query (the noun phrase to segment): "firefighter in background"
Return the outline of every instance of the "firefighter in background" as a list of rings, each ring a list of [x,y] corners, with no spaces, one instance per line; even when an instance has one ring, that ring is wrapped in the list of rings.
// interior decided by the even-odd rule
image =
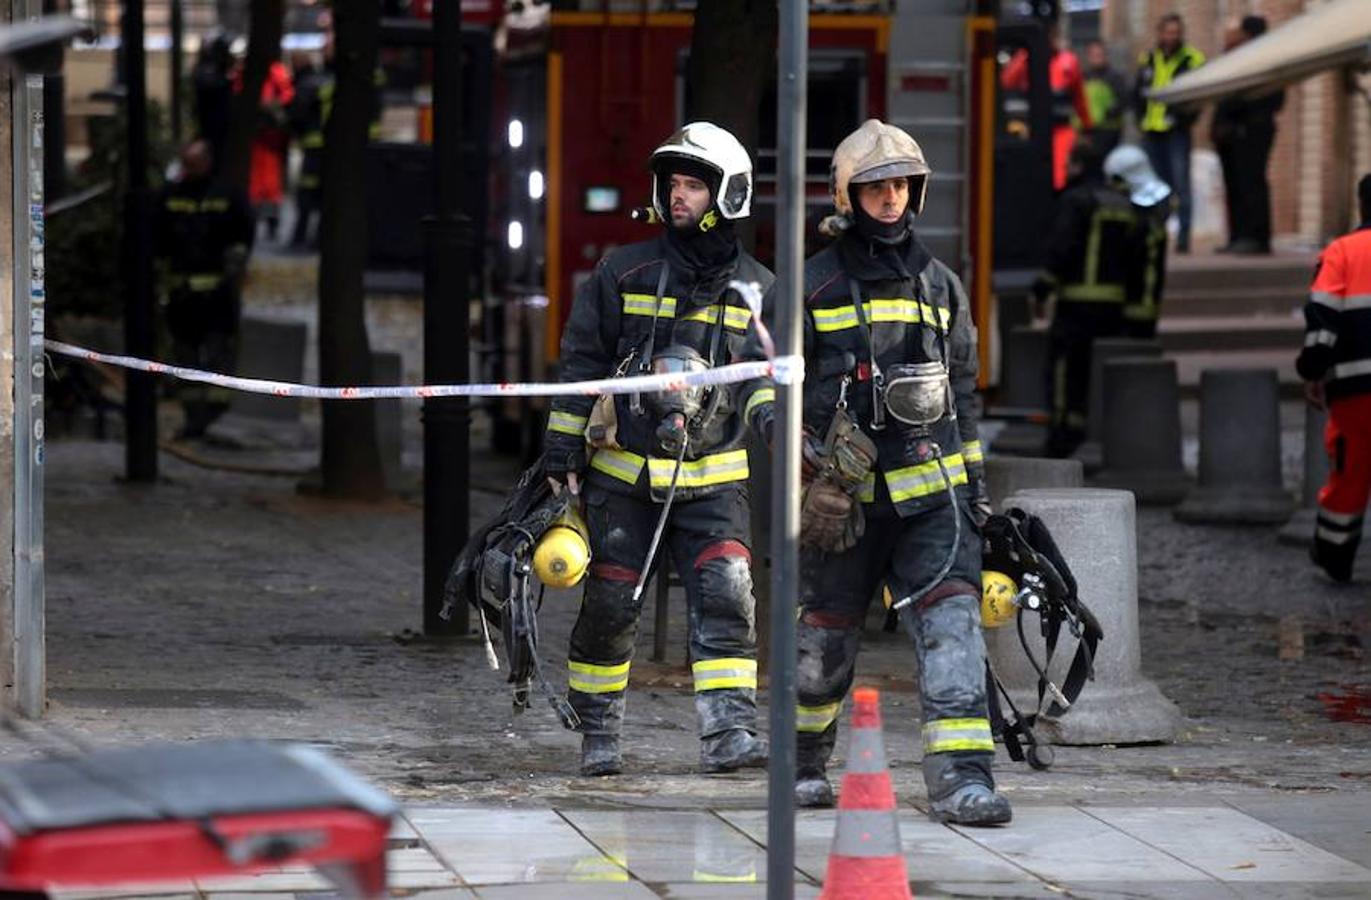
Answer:
[[[1328,482],[1319,491],[1316,531],[1310,556],[1336,582],[1350,582],[1371,489],[1371,173],[1357,184],[1361,227],[1329,244],[1321,255],[1305,313],[1307,325],[1304,347],[1297,360],[1297,371],[1305,383],[1306,398],[1329,413],[1324,442],[1331,462]]]
[[[1110,65],[1107,50],[1102,41],[1094,40],[1087,45],[1086,56],[1087,67],[1084,79],[1084,89],[1090,113],[1091,126],[1084,132],[1099,152],[1108,155],[1119,143],[1122,131],[1124,110],[1127,102],[1127,89],[1123,75]]]
[[[1149,99],[1148,93],[1171,84],[1178,76],[1204,65],[1205,55],[1184,42],[1183,19],[1173,12],[1160,18],[1157,29],[1157,46],[1140,57],[1134,93],[1134,104],[1139,128],[1143,134],[1143,146],[1159,176],[1171,187],[1177,197],[1179,226],[1176,248],[1179,253],[1189,253],[1192,211],[1190,176],[1191,130],[1198,112],[1174,109],[1163,103]]]
[[[275,240],[280,218],[280,208],[284,194],[286,161],[290,137],[288,129],[287,110],[294,98],[294,88],[289,72],[278,58],[271,62],[261,88],[257,128],[251,144],[249,180],[249,199],[259,220],[265,222],[268,240]],[[242,92],[243,74],[241,67],[235,77],[235,93]]]
[[[303,249],[311,245],[311,225],[322,207],[321,181],[326,101],[331,104],[333,85],[332,58],[332,32],[326,36],[323,65],[319,66],[297,67],[295,73],[295,96],[289,110],[290,125],[301,151],[301,163],[294,190],[295,218],[291,242],[292,248]]]
[[[1138,231],[1135,238],[1134,261],[1124,308],[1124,334],[1129,337],[1151,339],[1155,337],[1167,266],[1167,221],[1174,207],[1174,199],[1170,188],[1156,176],[1144,151],[1132,144],[1115,148],[1105,159],[1104,171],[1109,183],[1129,197],[1136,213]]]
[[[769,435],[774,395],[769,378],[736,385],[610,398],[560,396],[552,402],[543,457],[556,489],[581,490],[593,559],[569,647],[569,702],[581,719],[583,775],[608,775],[622,771],[620,737],[633,648],[654,528],[664,527],[664,541],[685,585],[689,609],[691,657],[701,740],[701,766],[707,772],[766,765],[766,744],[756,737],[755,601],[752,592],[746,437],[749,426]],[[603,258],[576,296],[561,341],[561,378],[572,381],[645,373],[695,371],[734,361],[764,358],[752,312],[729,285],[730,281],[756,282],[768,293],[774,276],[741,248],[733,224],[749,215],[753,189],[750,156],[732,134],[710,123],[690,123],[669,137],[651,156],[653,209],[665,226],[657,238],[615,249]]]
[[[1055,457],[1069,456],[1085,438],[1092,344],[1096,338],[1120,336],[1124,333],[1124,312],[1130,278],[1138,263],[1138,215],[1127,195],[1105,182],[1101,155],[1085,141],[1073,150],[1069,186],[1061,196],[1053,229],[1047,240],[1045,273],[1034,284],[1034,292],[1040,303],[1055,294],[1055,307],[1049,332],[1049,385],[1052,408],[1046,454]]]
[[[1050,47],[1049,80],[1053,97],[1052,110],[1053,132],[1053,185],[1056,190],[1062,190],[1066,184],[1068,160],[1076,139],[1077,129],[1090,130],[1094,124],[1085,91],[1085,84],[1079,59],[1073,51],[1061,45],[1060,26],[1055,21],[1048,26],[1048,38]],[[1021,49],[1015,53],[1001,73],[1001,84],[1005,90],[1023,92],[1029,91],[1029,60],[1027,50]]]
[[[219,372],[234,372],[239,318],[241,285],[253,239],[254,221],[246,197],[212,177],[214,162],[209,141],[196,140],[181,150],[179,178],[163,188],[156,206],[154,224],[155,251],[165,270],[166,322],[173,343],[173,357],[179,365]],[[179,437],[202,437],[212,422],[227,409],[227,390],[186,381],[177,388],[186,415]]]
[[[836,215],[825,221],[824,230],[839,237],[805,265],[804,483],[797,680],[797,804],[808,807],[833,805],[834,794],[825,770],[834,746],[841,704],[851,685],[863,621],[877,588],[884,581],[914,646],[923,713],[924,773],[934,819],[972,825],[999,824],[1011,819],[1009,802],[996,792],[992,769],[994,746],[987,710],[985,650],[980,624],[981,547],[978,524],[989,511],[978,425],[976,332],[962,283],[918,240],[913,223],[923,206],[930,170],[916,141],[895,127],[870,119],[836,148],[830,173]]]

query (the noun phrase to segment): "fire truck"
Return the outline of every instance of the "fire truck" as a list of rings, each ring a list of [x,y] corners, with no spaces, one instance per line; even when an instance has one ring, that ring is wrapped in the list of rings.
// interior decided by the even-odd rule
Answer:
[[[646,160],[657,144],[684,120],[693,4],[585,2],[510,3],[494,32],[495,64],[489,215],[489,280],[483,317],[484,373],[491,378],[546,378],[555,369],[560,331],[576,289],[607,249],[651,237],[653,227],[633,221],[630,211],[649,202]],[[982,336],[982,371],[993,384],[999,331],[1026,318],[1025,296],[1052,205],[1050,96],[1045,28],[1039,19],[1001,14],[997,0],[848,1],[811,3],[806,205],[810,253],[821,241],[813,227],[829,208],[828,165],[835,144],[867,118],[878,117],[902,126],[919,140],[934,171],[918,232],[931,251],[958,271],[967,285]],[[758,112],[761,138],[754,149],[756,253],[765,264],[772,258],[776,177],[774,83]],[[495,411],[497,447],[535,446],[538,415],[513,401]],[[1030,88],[1008,97],[999,90],[998,69],[1020,48],[1029,52]]]

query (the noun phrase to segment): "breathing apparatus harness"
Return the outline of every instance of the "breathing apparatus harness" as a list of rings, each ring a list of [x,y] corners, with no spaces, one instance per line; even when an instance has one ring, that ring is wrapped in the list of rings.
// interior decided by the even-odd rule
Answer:
[[[537,614],[542,605],[545,588],[540,581],[535,599],[532,585],[534,552],[542,535],[565,520],[574,498],[568,489],[553,495],[541,463],[524,472],[502,511],[477,532],[459,554],[445,584],[445,604],[439,615],[447,621],[456,605],[466,601],[475,607],[480,619],[487,662],[494,671],[500,668],[491,640],[489,619],[494,619],[501,630],[516,714],[528,708],[531,685],[535,680],[564,727],[575,731],[581,723],[576,711],[550,685],[539,658]]]
[[[1076,701],[1086,681],[1094,678],[1093,661],[1097,645],[1104,635],[1098,621],[1078,596],[1077,582],[1043,521],[1015,507],[1002,514],[991,515],[982,529],[984,543],[983,564],[985,571],[1002,572],[1020,587],[1014,598],[1016,626],[1021,645],[1038,677],[1038,710],[1026,715],[1018,709],[987,658],[987,671],[994,690],[989,692],[989,708],[993,731],[1001,735],[1012,760],[1025,760],[1035,769],[1046,769],[1053,763],[1052,747],[1039,741],[1033,727],[1041,717],[1058,718]],[[1079,643],[1062,686],[1055,685],[1049,674],[1061,632],[1064,625]],[[1029,611],[1038,615],[1047,653],[1040,663],[1028,644],[1023,618]],[[1000,702],[1002,698],[1010,713],[1006,716]]]
[[[859,284],[855,278],[849,277],[848,284],[860,331],[867,350],[872,394],[872,430],[881,431],[887,427],[886,415],[914,428],[913,440],[922,462],[935,461],[944,483],[954,524],[953,537],[943,562],[935,576],[892,603],[891,609],[898,613],[938,586],[947,576],[955,562],[962,535],[962,519],[955,496],[955,486],[944,462],[940,445],[931,438],[932,427],[946,421],[955,428],[957,421],[955,398],[951,389],[947,331],[937,322],[931,323],[938,337],[941,360],[890,366],[889,381],[877,362],[872,331],[866,315]],[[840,389],[839,410],[846,408],[846,394],[852,378],[850,372],[844,374]],[[910,278],[911,282],[919,286],[916,297],[929,295],[922,278]],[[913,629],[913,620],[907,620],[906,629]]]

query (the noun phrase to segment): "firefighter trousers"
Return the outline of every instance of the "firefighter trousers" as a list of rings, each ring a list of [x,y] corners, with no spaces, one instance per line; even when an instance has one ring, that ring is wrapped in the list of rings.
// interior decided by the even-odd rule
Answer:
[[[746,483],[739,483],[705,496],[673,504],[658,556],[658,564],[669,553],[685,586],[688,607],[689,643],[701,738],[709,738],[737,728],[756,733],[755,601],[752,593],[749,510]],[[591,482],[583,491],[593,560],[586,583],[582,605],[570,641],[568,699],[582,720],[582,733],[616,736],[620,732],[642,598],[635,604],[632,598],[663,504],[609,491]]]
[[[232,281],[226,281],[211,291],[173,290],[169,296],[166,311],[166,323],[172,342],[172,356],[177,365],[227,374],[236,374],[240,300]],[[228,409],[230,393],[226,388],[194,382],[180,382],[176,390],[184,411],[183,436],[195,437],[203,435],[209,425]]]
[[[867,507],[866,535],[852,549],[835,555],[805,549],[801,556],[800,618],[797,628],[797,770],[800,777],[823,773],[833,750],[842,703],[851,686],[862,626],[870,603],[884,583],[896,600],[931,581],[945,562],[954,537],[953,506],[943,505],[901,519],[887,501]],[[980,620],[981,538],[964,498],[958,496],[956,510],[961,519],[961,534],[950,571],[942,582],[902,610],[901,620],[914,645],[923,717],[924,774],[931,799],[941,799],[967,783],[979,782],[993,789],[992,763],[994,747],[987,707],[985,649]]]
[[[1096,338],[1122,336],[1125,328],[1122,304],[1105,302],[1065,302],[1058,300],[1049,333],[1049,395],[1052,407],[1047,452],[1047,456],[1062,457],[1070,455],[1084,439],[1086,432],[1091,372],[1092,344]]]
[[[1328,481],[1319,491],[1314,553],[1317,561],[1336,577],[1346,580],[1350,577],[1361,535],[1368,502],[1371,497],[1371,394],[1361,394],[1331,400],[1328,405],[1328,418],[1324,437],[1330,465]]]

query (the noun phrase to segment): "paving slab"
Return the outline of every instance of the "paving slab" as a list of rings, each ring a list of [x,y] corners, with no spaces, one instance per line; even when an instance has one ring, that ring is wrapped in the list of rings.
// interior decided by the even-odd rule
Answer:
[[[571,825],[552,810],[513,810],[454,808],[433,808],[412,811],[408,817],[415,830],[440,859],[469,885],[523,884],[534,882],[568,881],[580,873],[612,873],[624,870],[578,833]]]
[[[1020,806],[1015,811],[1014,822],[1006,828],[953,828],[972,841],[1042,878],[1055,883],[1134,880],[1141,882],[1159,881],[1190,882],[1211,880],[1214,876],[1124,832],[1104,819],[1068,806]]]
[[[970,841],[947,827],[931,821],[916,810],[900,810],[898,818],[902,845],[910,878],[915,881],[970,881],[992,883],[1032,882],[1036,880],[1033,875],[989,850]],[[825,876],[835,828],[836,813],[831,811],[801,811],[796,818],[795,856],[797,869],[819,884]],[[720,816],[759,842],[765,844],[767,829],[767,814],[763,811],[723,811]]]
[[[1329,852],[1367,868],[1371,868],[1371,799],[1363,795],[1303,795],[1295,799],[1285,797],[1251,798],[1230,802],[1232,806],[1251,816]]]
[[[670,900],[734,900],[736,898],[759,898],[764,896],[765,888],[760,885],[732,884],[673,883],[667,884],[655,884],[651,886],[658,897]],[[820,895],[820,887],[800,883],[795,885],[794,896],[797,900],[813,900]]]
[[[562,816],[605,854],[625,866],[640,881],[661,883],[705,881],[713,879],[749,879],[752,884],[766,879],[766,853],[753,840],[711,812],[639,811],[561,811]]]
[[[387,861],[388,871],[392,873],[401,872],[436,872],[449,871],[448,867],[428,850],[423,848],[404,848],[387,851]]]
[[[320,891],[329,890],[334,887],[327,879],[313,872],[299,871],[283,872],[279,870],[252,875],[232,876],[217,878],[196,879],[196,886],[201,892],[208,893],[239,892],[275,892]]]
[[[1149,807],[1096,807],[1088,810],[1088,814],[1218,879],[1230,882],[1294,882],[1298,883],[1341,882],[1364,883],[1371,894],[1371,871],[1229,807],[1188,808],[1184,809]]]

